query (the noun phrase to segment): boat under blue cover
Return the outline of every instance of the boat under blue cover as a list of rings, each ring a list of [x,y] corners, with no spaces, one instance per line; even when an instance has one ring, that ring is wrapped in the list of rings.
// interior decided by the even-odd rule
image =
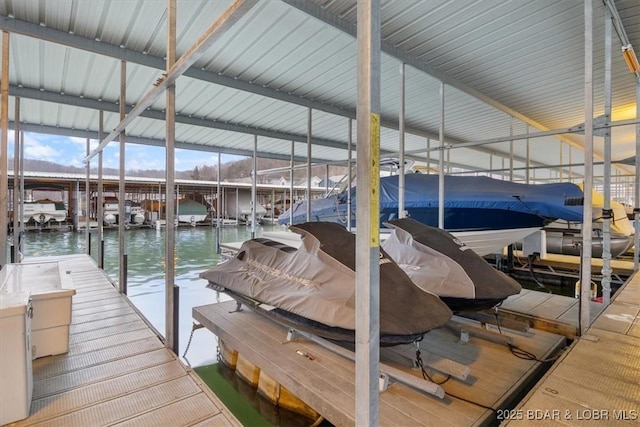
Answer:
[[[449,231],[476,230],[489,230],[540,227],[553,220],[582,221],[582,206],[566,202],[580,200],[584,194],[577,185],[569,183],[528,184],[510,182],[482,176],[444,176],[444,228]],[[438,226],[438,175],[405,174],[405,209],[410,217],[422,223],[433,226]],[[311,221],[332,221],[347,226],[347,191],[321,199],[311,200]],[[398,218],[399,175],[380,178],[380,224]],[[278,218],[278,223],[289,224],[289,216],[293,214],[293,224],[306,222],[306,201],[300,201]],[[351,225],[355,227],[356,186],[351,191],[352,214]]]

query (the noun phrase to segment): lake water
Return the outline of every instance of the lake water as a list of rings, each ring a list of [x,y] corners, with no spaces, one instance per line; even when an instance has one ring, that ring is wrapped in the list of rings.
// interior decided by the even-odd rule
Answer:
[[[205,288],[207,281],[199,278],[199,273],[216,265],[221,260],[215,249],[216,228],[207,226],[177,228],[175,236],[175,282],[180,288],[180,306],[179,323],[180,357],[186,350],[193,323],[191,312],[192,307],[231,299],[225,295]],[[165,229],[139,228],[126,231],[126,244],[128,259],[128,269],[127,280],[129,298],[159,332],[165,335],[165,276],[164,269]],[[85,253],[85,234],[81,232],[29,232],[25,236],[24,256],[48,256]],[[203,327],[195,332],[185,360],[194,367],[216,363],[217,337]],[[105,271],[114,282],[118,281],[118,229],[106,229],[104,233],[105,247]],[[251,227],[243,226],[221,227],[221,242],[243,241],[251,238]],[[284,230],[284,226],[272,225],[256,227],[256,237],[260,236],[263,231]],[[92,256],[97,258],[97,232],[92,235]]]

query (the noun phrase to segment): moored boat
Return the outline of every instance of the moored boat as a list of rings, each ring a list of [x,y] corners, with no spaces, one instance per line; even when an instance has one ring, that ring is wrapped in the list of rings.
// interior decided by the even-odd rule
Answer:
[[[329,339],[353,342],[355,337],[355,236],[336,223],[314,222],[296,225],[291,229],[302,236],[302,245],[296,248],[264,238],[255,239],[244,242],[234,258],[200,274],[209,284],[212,289],[224,291],[234,298],[260,313],[286,325]],[[441,326],[448,321],[452,314],[448,307],[434,294],[420,290],[393,260],[381,249],[380,268],[380,303],[380,341],[382,345],[393,345],[413,342],[421,339],[429,330]]]
[[[544,226],[546,241],[546,249],[548,253],[552,253],[576,256],[580,255],[583,239],[581,222],[558,220]],[[635,230],[623,205],[615,201],[611,200],[609,204],[611,209],[610,228],[610,253],[613,258],[620,256],[633,246]],[[594,190],[592,190],[592,215],[593,219],[592,228],[592,257],[602,258],[604,242],[604,222],[602,217],[604,205],[604,195]]]
[[[209,212],[206,206],[192,199],[184,198],[177,201],[177,218],[179,222],[188,223],[194,225],[205,220]]]
[[[523,238],[552,221],[560,218],[571,221],[582,221],[582,207],[564,204],[567,199],[582,198],[583,192],[577,185],[569,183],[539,184],[521,184],[484,177],[464,176],[444,176],[444,229],[454,233],[481,256],[501,251],[503,247]],[[405,179],[405,210],[408,216],[422,223],[433,226],[438,226],[438,175],[406,174]],[[311,221],[328,221],[340,224],[355,226],[356,198],[356,186],[339,194],[311,201]],[[399,178],[395,175],[380,178],[380,217],[381,225],[398,217]],[[300,201],[279,217],[278,224],[288,224],[292,215],[294,224],[306,221],[307,201]],[[351,191],[351,219],[347,218],[347,191]]]
[[[22,222],[26,223],[32,220],[41,225],[53,220],[60,222],[66,221],[67,215],[67,211],[63,202],[46,199],[42,199],[30,202],[24,202],[24,206],[22,218]]]

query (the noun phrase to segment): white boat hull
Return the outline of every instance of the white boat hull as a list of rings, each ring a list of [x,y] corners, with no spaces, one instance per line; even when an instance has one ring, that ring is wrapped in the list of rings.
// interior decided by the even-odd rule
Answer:
[[[178,215],[178,221],[181,222],[186,223],[201,222],[205,220],[207,216],[206,214],[204,215]]]
[[[473,231],[452,232],[452,234],[480,256],[483,256],[495,253],[502,253],[503,248],[515,242],[520,241],[525,237],[539,230],[539,228],[531,228],[491,230]],[[301,243],[300,236],[296,233],[286,231],[276,232],[264,232],[263,237],[278,241],[293,247],[299,247]],[[381,229],[381,239],[385,239],[387,234]]]
[[[24,205],[24,209],[22,219],[25,224],[32,219],[39,224],[43,224],[48,222],[52,219],[59,222],[65,221],[67,214],[66,210],[62,210],[56,209],[56,204],[53,202],[26,202]]]

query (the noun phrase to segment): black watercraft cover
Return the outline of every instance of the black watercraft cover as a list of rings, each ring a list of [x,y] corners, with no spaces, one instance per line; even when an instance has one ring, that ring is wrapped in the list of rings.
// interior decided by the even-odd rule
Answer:
[[[390,236],[382,242],[381,246],[411,278],[415,284],[425,291],[434,293],[442,298],[454,312],[459,311],[489,308],[510,296],[520,292],[521,286],[512,278],[494,268],[481,257],[449,233],[441,229],[429,226],[410,218],[391,220],[386,224],[393,230]]]
[[[231,296],[258,301],[284,313],[291,323],[309,321],[346,332],[347,339],[354,340],[355,318],[355,235],[336,223],[312,222],[290,227],[302,236],[302,245],[298,250],[266,239],[255,239],[244,242],[236,257],[199,275],[214,285],[229,291]],[[443,325],[450,319],[452,312],[436,295],[420,290],[393,260],[381,250],[380,267],[380,339],[382,344],[396,344],[414,341],[430,330]],[[340,339],[345,337],[327,336],[332,339]],[[322,336],[322,331],[312,330]]]

